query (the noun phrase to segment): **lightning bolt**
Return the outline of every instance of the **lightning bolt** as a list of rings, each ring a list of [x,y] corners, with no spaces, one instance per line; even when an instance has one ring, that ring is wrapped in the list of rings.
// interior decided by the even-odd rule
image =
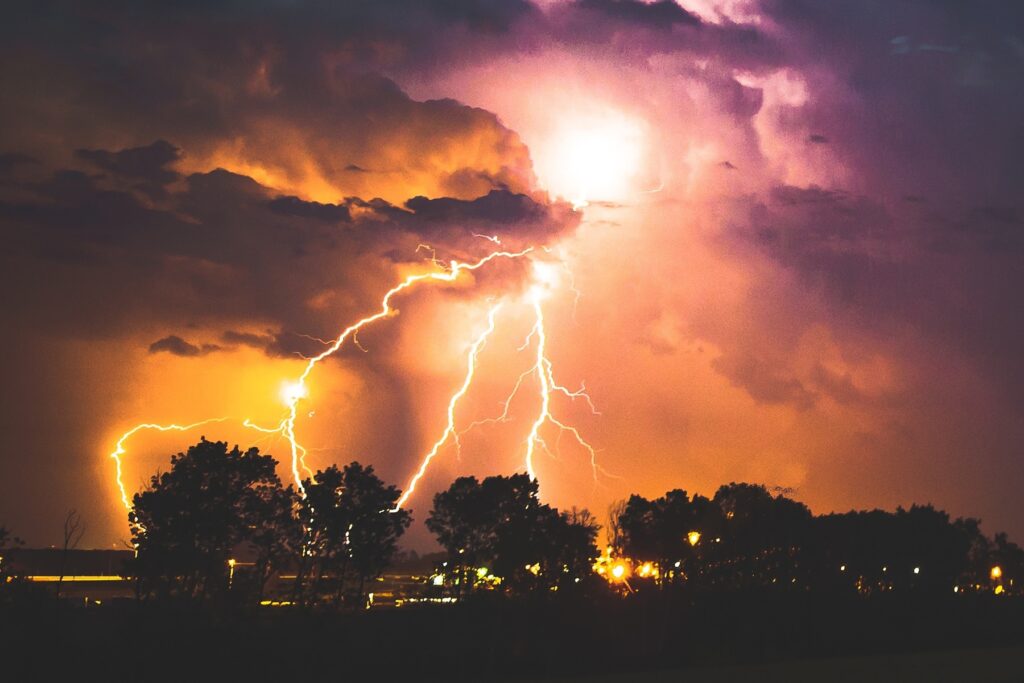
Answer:
[[[475,422],[462,431],[456,430],[456,414],[459,403],[469,391],[475,378],[480,353],[496,327],[496,317],[503,304],[492,305],[488,311],[486,328],[472,343],[468,352],[466,373],[460,386],[449,399],[445,429],[426,454],[394,508],[398,510],[407,502],[434,459],[450,440],[458,451],[461,447],[460,436],[478,425],[489,422],[508,421],[513,400],[529,377],[535,375],[539,388],[540,409],[530,428],[526,441],[525,467],[529,476],[535,480],[534,455],[538,447],[550,453],[541,431],[547,423],[559,428],[559,438],[567,431],[589,455],[595,483],[599,474],[611,476],[598,465],[596,449],[586,441],[576,427],[560,420],[552,412],[551,395],[558,392],[570,400],[583,399],[594,414],[599,414],[583,383],[575,392],[555,382],[552,364],[547,355],[548,342],[542,302],[545,291],[543,286],[545,266],[534,260],[535,277],[540,281],[530,289],[530,301],[535,317],[534,324],[520,351],[535,343],[535,358],[532,367],[520,374],[512,391],[507,398],[500,416]],[[421,283],[454,283],[463,273],[474,271],[499,258],[516,259],[530,254],[535,248],[529,247],[518,252],[495,251],[474,262],[451,261],[447,267],[434,257],[429,260],[437,270],[409,275],[385,293],[377,310],[344,328],[333,341],[319,340],[327,348],[307,360],[301,375],[286,387],[284,397],[287,411],[281,422],[273,427],[262,427],[245,418],[241,426],[266,434],[281,434],[289,442],[291,474],[301,495],[305,495],[301,473],[309,477],[314,474],[305,461],[307,450],[297,439],[296,424],[300,402],[308,397],[308,381],[316,366],[339,351],[350,337],[355,344],[359,332],[370,325],[397,312],[393,304],[395,297]],[[184,425],[145,423],[134,426],[120,436],[110,457],[115,460],[117,484],[124,507],[130,511],[131,505],[123,479],[123,458],[127,453],[127,441],[142,430],[171,431],[186,431],[208,424],[230,420],[222,416]]]
[[[115,448],[109,455],[116,463],[116,481],[122,502],[127,511],[131,511],[131,505],[126,488],[123,482],[123,465],[122,458],[127,454],[126,443],[136,433],[146,430],[153,430],[161,432],[179,431],[181,432],[188,431],[207,424],[223,422],[229,419],[225,417],[212,418],[184,425],[173,424],[165,425],[150,423],[142,423],[135,426],[123,433],[116,443]]]
[[[517,350],[523,351],[536,339],[535,361],[532,366],[519,375],[513,388],[505,400],[500,416],[475,421],[456,435],[460,436],[481,425],[498,422],[507,422],[510,418],[511,405],[526,380],[532,375],[536,377],[539,391],[540,405],[539,412],[532,423],[527,437],[524,464],[529,477],[537,479],[534,463],[534,456],[538,447],[550,452],[540,432],[546,423],[559,428],[559,438],[564,433],[570,433],[579,446],[588,454],[595,483],[599,482],[599,475],[617,478],[599,465],[596,450],[582,435],[578,428],[558,418],[552,413],[551,398],[553,393],[559,393],[572,400],[581,399],[586,402],[591,412],[596,415],[600,414],[587,391],[584,383],[580,384],[580,389],[573,391],[558,383],[554,378],[553,365],[547,355],[548,340],[542,303],[544,289],[538,284],[531,288],[529,296],[534,315],[534,324],[523,343]],[[535,261],[535,272],[539,269]],[[573,285],[573,291],[579,293]]]
[[[495,318],[501,307],[500,303],[490,308],[488,315],[488,326],[472,344],[468,353],[467,370],[461,386],[451,397],[448,404],[446,428],[423,459],[419,467],[401,496],[395,505],[395,510],[400,509],[414,492],[419,481],[424,475],[431,462],[448,440],[452,439],[457,450],[461,448],[459,433],[455,428],[455,413],[458,402],[463,398],[468,391],[474,378],[479,354],[489,337],[495,331]]]
[[[261,427],[247,419],[242,422],[243,426],[267,434],[280,433],[288,440],[291,458],[291,473],[301,494],[305,493],[300,472],[300,468],[308,477],[313,474],[305,462],[307,451],[297,439],[295,429],[299,403],[309,394],[306,383],[313,370],[319,363],[337,352],[348,338],[353,337],[363,328],[394,313],[392,301],[395,296],[422,282],[452,283],[456,281],[462,273],[474,271],[499,258],[517,259],[534,251],[532,246],[517,252],[501,251],[492,252],[475,262],[467,263],[452,260],[449,266],[441,270],[410,275],[385,293],[378,311],[361,319],[345,328],[333,341],[321,340],[327,347],[324,351],[308,359],[302,373],[287,389],[285,399],[288,411],[282,422],[274,428]],[[186,425],[172,424],[164,425],[146,422],[136,425],[122,434],[117,441],[114,449],[109,455],[115,462],[115,477],[121,500],[125,508],[130,511],[131,504],[123,478],[123,459],[127,454],[127,441],[139,431],[152,430],[163,432],[174,431],[188,431],[206,424],[229,421],[228,416],[203,420]],[[431,258],[431,263],[438,267],[439,261]]]
[[[361,319],[345,328],[328,348],[308,360],[305,368],[293,386],[287,400],[289,414],[282,425],[282,433],[290,443],[292,475],[300,492],[304,495],[304,490],[299,473],[301,447],[296,439],[295,426],[298,403],[309,393],[305,383],[313,370],[320,362],[336,353],[348,338],[363,328],[394,313],[391,302],[394,297],[417,284],[428,281],[450,283],[455,282],[463,272],[475,271],[492,261],[499,258],[513,259],[522,257],[534,250],[532,246],[518,252],[499,251],[493,252],[473,263],[463,263],[453,260],[448,268],[444,270],[410,275],[386,292],[381,301],[381,305],[378,311]]]
[[[608,474],[598,465],[596,449],[585,440],[577,428],[562,421],[553,415],[551,409],[551,393],[558,392],[572,400],[583,398],[594,414],[599,414],[584,386],[576,391],[572,391],[554,381],[553,366],[546,354],[547,344],[547,334],[539,290],[534,290],[531,297],[535,316],[535,324],[530,336],[536,337],[536,349],[535,364],[531,369],[537,378],[540,396],[540,409],[532,425],[526,441],[525,466],[527,473],[533,479],[537,479],[534,464],[534,456],[538,445],[548,451],[547,445],[540,433],[546,422],[554,425],[562,432],[569,432],[576,441],[589,455],[594,481],[598,483],[598,474]]]

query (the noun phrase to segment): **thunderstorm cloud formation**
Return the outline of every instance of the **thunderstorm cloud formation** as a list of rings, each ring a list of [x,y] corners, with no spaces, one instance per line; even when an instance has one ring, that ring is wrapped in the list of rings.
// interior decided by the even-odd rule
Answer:
[[[120,434],[140,421],[186,422],[231,415],[272,424],[281,418],[280,388],[349,323],[378,309],[382,294],[429,262],[474,261],[495,248],[535,250],[562,265],[549,276],[559,286],[544,303],[549,349],[558,380],[573,390],[583,381],[600,414],[564,396],[554,398],[596,448],[605,475],[592,477],[588,458],[563,437],[537,460],[543,497],[596,510],[633,491],[649,496],[677,486],[706,494],[728,481],[753,480],[793,490],[817,512],[930,501],[956,515],[978,514],[988,530],[1023,534],[1024,438],[1024,127],[1024,8],[1014,3],[751,0],[423,0],[163,3],[38,1],[5,8],[0,28],[0,257],[4,312],[0,517],[34,544],[56,542],[66,502],[89,519],[87,545],[118,548],[128,532],[107,456]],[[416,289],[395,302],[400,312],[367,329],[318,370],[300,426],[313,465],[362,460],[403,485],[444,426],[445,405],[465,372],[466,355],[493,302],[519,300],[536,278],[527,262],[509,258],[450,286]],[[444,450],[409,505],[422,520],[432,493],[458,475],[521,471],[523,439],[536,410],[526,390],[509,420],[465,435],[462,454]],[[459,412],[461,425],[496,415],[520,373],[529,369],[530,315],[508,304],[501,332],[482,350],[480,377]],[[125,476],[131,490],[201,434],[251,444],[257,437],[225,422],[188,434],[139,437]],[[269,436],[256,444],[284,461],[286,443]]]

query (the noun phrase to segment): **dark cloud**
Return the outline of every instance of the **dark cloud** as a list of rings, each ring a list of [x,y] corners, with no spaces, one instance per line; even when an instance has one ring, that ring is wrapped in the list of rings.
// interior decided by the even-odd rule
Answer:
[[[165,140],[158,140],[149,145],[112,152],[105,150],[92,150],[80,149],[75,152],[76,156],[89,162],[99,168],[130,180],[138,180],[148,184],[159,186],[168,184],[178,179],[179,175],[167,167],[180,158],[180,150]]]
[[[542,231],[544,226],[576,218],[564,204],[554,206],[540,203],[529,196],[504,190],[493,190],[486,195],[470,201],[448,198],[429,199],[421,196],[412,198],[406,202],[406,207],[414,213],[417,221],[426,224],[449,223],[506,227],[517,225],[538,226]],[[555,214],[556,210],[562,213],[561,217]]]
[[[1024,363],[1013,350],[1024,343],[1024,319],[1007,313],[1024,305],[1024,275],[1019,262],[1023,231],[1017,206],[966,206],[947,200],[937,206],[927,203],[899,201],[889,206],[865,196],[814,187],[779,186],[772,189],[767,200],[745,205],[746,215],[732,222],[728,238],[765,256],[795,276],[803,288],[821,297],[826,308],[818,314],[835,325],[887,339],[904,334],[908,325],[945,350],[961,354],[998,389],[1001,396],[1016,403],[1024,402]],[[822,388],[836,390],[838,400],[846,393],[841,386],[819,374]]]
[[[502,126],[493,113],[448,100],[415,102],[381,72],[391,56],[404,61],[414,52],[440,46],[444,32],[469,32],[473,37],[504,32],[517,18],[535,11],[526,3],[481,2],[297,3],[256,2],[242,13],[231,3],[212,1],[169,12],[154,3],[128,8],[117,1],[85,11],[73,3],[56,2],[16,11],[17,33],[0,29],[0,57],[8,67],[0,71],[0,149],[48,160],[53,166],[64,165],[70,143],[81,147],[78,160],[125,180],[133,180],[151,194],[174,179],[176,170],[205,171],[217,166],[248,175],[257,168],[260,181],[285,193],[332,204],[346,196],[381,197],[398,204],[417,194],[471,199],[503,186],[517,192],[531,191],[533,180],[528,153],[515,134]],[[53,52],[41,56],[35,46],[49,44]]]
[[[271,334],[258,334],[228,330],[222,333],[221,337],[224,342],[229,345],[240,345],[263,349],[268,347],[275,342],[275,337]]]
[[[351,221],[351,215],[347,206],[336,204],[327,204],[310,201],[305,201],[293,196],[284,196],[273,199],[269,203],[271,210],[281,214],[315,219],[333,223],[342,222],[346,223]]]
[[[472,235],[481,230],[498,233],[513,246],[544,243],[575,226],[579,216],[567,206],[499,189],[474,200],[412,198],[403,209],[382,201],[351,198],[339,204],[326,204],[280,195],[245,176],[221,170],[189,175],[156,206],[130,188],[110,187],[100,178],[72,170],[57,170],[43,181],[26,185],[32,192],[17,201],[0,201],[0,230],[5,243],[3,285],[23,292],[10,311],[24,324],[66,335],[107,335],[142,325],[228,324],[233,320],[257,320],[275,329],[273,341],[242,336],[232,341],[260,347],[273,355],[307,355],[320,349],[299,333],[333,338],[340,315],[337,301],[373,299],[393,281],[392,263],[425,259],[416,246],[427,240],[439,255],[454,254],[465,260],[486,253],[488,245]],[[139,151],[96,152],[89,155],[112,167]],[[182,339],[157,344],[153,349],[192,356]],[[147,163],[126,165],[137,176],[152,169]]]
[[[150,344],[148,348],[150,354],[162,352],[184,357],[197,357],[221,350],[221,347],[213,344],[207,344],[197,345],[189,342],[176,335],[169,335]]]
[[[5,153],[0,153],[0,176],[7,175],[19,167],[24,165],[36,163],[34,159],[27,155],[14,152],[9,152]]]
[[[817,388],[823,393],[840,403],[847,404],[864,399],[863,394],[855,385],[849,373],[837,373],[830,370],[819,363],[814,368],[812,376]]]
[[[265,334],[258,334],[228,330],[222,333],[221,338],[229,349],[239,346],[243,346],[258,349],[270,357],[287,358],[308,358],[320,353],[329,342],[325,340],[301,333],[286,331],[269,331]]]
[[[712,362],[713,367],[731,381],[734,385],[743,389],[757,402],[767,404],[790,404],[801,410],[809,409],[814,405],[815,397],[798,379],[789,375],[785,369],[781,368],[766,360],[752,356],[741,357],[730,356],[719,358]]]
[[[701,24],[699,19],[684,9],[677,3],[671,0],[657,0],[653,2],[643,2],[639,0],[578,0],[575,4],[579,8],[598,12],[616,20],[637,23],[655,27],[670,28],[675,24],[682,24],[694,26]]]

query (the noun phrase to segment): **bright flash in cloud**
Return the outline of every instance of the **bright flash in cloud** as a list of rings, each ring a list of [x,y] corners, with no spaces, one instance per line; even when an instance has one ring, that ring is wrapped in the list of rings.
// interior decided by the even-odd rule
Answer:
[[[308,397],[308,389],[302,382],[285,382],[281,388],[280,397],[286,406],[290,406],[299,400]]]
[[[539,145],[535,157],[535,166],[542,185],[555,195],[568,199],[577,207],[585,206],[589,201],[611,201],[627,199],[636,189],[636,177],[640,173],[646,146],[644,127],[640,121],[615,110],[602,110],[595,113],[568,116],[554,127],[548,140]]]

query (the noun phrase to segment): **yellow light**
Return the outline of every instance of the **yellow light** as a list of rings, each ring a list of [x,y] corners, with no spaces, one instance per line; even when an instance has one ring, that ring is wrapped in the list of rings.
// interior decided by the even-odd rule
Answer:
[[[557,288],[561,281],[564,268],[551,262],[538,260],[532,260],[533,280],[533,285],[529,291],[529,301],[546,298],[551,290]]]
[[[438,574],[433,577],[432,582],[433,586],[442,586],[444,582],[444,574]]]
[[[484,578],[488,575],[489,571],[488,568],[484,567],[479,567],[481,568],[478,568],[476,573],[477,573],[478,578]]]
[[[1005,591],[1002,585],[999,585],[995,588],[994,593],[997,595],[1001,594]]]
[[[236,560],[232,558],[233,559],[229,559],[228,562],[229,567],[234,568],[236,564]]]
[[[616,563],[618,564],[614,565],[611,571],[612,576],[617,580],[621,580],[626,575],[626,569],[625,565],[621,563]]]
[[[285,405],[289,407],[308,396],[308,390],[304,382],[286,382],[282,384],[281,394],[281,398]]]
[[[34,582],[56,582],[60,581],[76,583],[95,582],[118,582],[127,580],[123,577],[114,575],[66,575],[62,577],[58,575],[31,575],[23,577],[27,580]],[[8,582],[12,578],[8,577]]]
[[[554,194],[572,201],[576,207],[586,206],[589,200],[620,200],[628,197],[634,190],[645,153],[644,132],[642,122],[616,111],[603,108],[589,113],[573,113],[554,131],[549,142],[537,146],[534,157],[536,169],[543,185]]]
[[[1002,571],[1001,567],[997,565],[991,568],[990,575],[993,580],[998,579],[1002,577]]]
[[[642,577],[647,577],[651,575],[653,571],[653,566],[651,562],[645,562],[641,567],[638,573]]]
[[[690,531],[687,535],[687,539],[691,546],[696,546],[699,541],[701,537],[700,532],[696,531]]]

